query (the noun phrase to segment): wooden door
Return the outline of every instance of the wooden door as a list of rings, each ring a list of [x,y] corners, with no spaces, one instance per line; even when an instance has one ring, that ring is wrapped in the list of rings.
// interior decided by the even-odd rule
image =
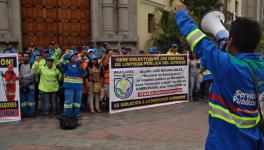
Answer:
[[[67,47],[71,45],[71,44],[75,44],[79,46],[83,45],[87,45],[91,37],[90,14],[90,0],[21,0],[22,30],[22,43],[23,47],[28,47],[31,42],[34,42],[38,47],[40,49],[48,46],[51,41],[57,42],[63,47]]]

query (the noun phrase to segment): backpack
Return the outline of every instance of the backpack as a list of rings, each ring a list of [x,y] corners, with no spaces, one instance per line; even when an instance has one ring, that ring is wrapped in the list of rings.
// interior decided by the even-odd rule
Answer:
[[[59,119],[61,129],[67,130],[71,130],[76,128],[77,126],[77,118],[73,116],[61,116]]]

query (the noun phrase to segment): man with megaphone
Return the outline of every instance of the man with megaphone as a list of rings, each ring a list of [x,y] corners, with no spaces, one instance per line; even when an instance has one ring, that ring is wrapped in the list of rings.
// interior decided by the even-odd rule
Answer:
[[[188,14],[183,4],[181,4],[176,7],[176,21],[181,32],[186,38],[192,50],[196,55],[200,57],[203,64],[212,74],[214,79],[209,102],[209,131],[205,146],[205,149],[210,150],[264,150],[264,137],[261,128],[264,126],[259,124],[264,121],[263,120],[260,110],[258,98],[264,93],[264,62],[261,58],[260,54],[255,53],[261,37],[261,28],[257,22],[244,18],[237,18],[232,24],[229,36],[227,40],[226,49],[229,53],[221,51],[214,43],[210,41],[204,33],[200,31]],[[218,33],[218,38],[226,36],[226,33],[220,24],[221,20],[219,16],[215,14],[215,18],[211,16],[204,24],[209,24],[207,27],[208,31],[214,32],[215,37]]]

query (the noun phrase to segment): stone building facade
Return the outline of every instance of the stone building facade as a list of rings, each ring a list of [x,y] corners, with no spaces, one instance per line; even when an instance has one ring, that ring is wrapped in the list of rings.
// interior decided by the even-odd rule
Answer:
[[[264,0],[224,0],[224,10],[225,10],[231,13],[235,16],[239,16],[246,17],[251,19],[256,20],[260,22],[263,21],[264,17]]]
[[[264,17],[264,1],[262,0],[241,0],[242,2],[242,16],[243,16],[259,21],[263,21]]]
[[[92,18],[91,24],[92,22],[92,40],[99,44],[104,42],[108,42],[114,47],[120,39],[122,41],[122,45],[136,49],[138,40],[137,33],[137,11],[136,0],[91,0]]]
[[[90,39],[87,39],[87,44],[90,40],[95,42],[99,45],[105,42],[109,42],[114,47],[119,40],[121,40],[123,45],[131,48],[136,49],[138,40],[137,35],[137,17],[136,0],[86,0],[90,3],[90,7],[88,11],[87,17],[89,17],[90,23],[89,27],[91,32],[89,34]],[[16,47],[21,48],[27,46],[22,44],[23,38],[22,34],[24,29],[21,25],[22,23],[21,15],[23,11],[22,9],[27,9],[27,6],[23,8],[21,3],[35,3],[30,6],[32,7],[36,6],[46,11],[48,7],[61,9],[61,6],[56,6],[53,4],[49,6],[44,6],[42,5],[54,3],[52,0],[48,0],[44,1],[39,5],[34,1],[16,0],[0,0],[0,47],[3,47],[5,42],[8,41],[13,42]],[[41,19],[46,23],[45,17],[45,13]],[[65,1],[57,0],[59,4],[60,3],[65,3]],[[72,0],[67,3],[71,3],[77,0]],[[60,23],[64,20],[59,20]],[[71,7],[70,5],[65,7]],[[31,19],[35,21],[37,19]],[[46,32],[43,29],[42,32]],[[61,40],[57,40],[58,42]]]
[[[152,30],[151,28],[156,28],[155,24],[158,24],[161,18],[161,15],[157,8],[162,9],[164,9],[173,12],[174,10],[175,5],[179,3],[179,0],[173,0],[175,1],[167,0],[136,0],[137,2],[137,13],[138,11],[137,20],[137,27],[138,25],[137,31],[139,39],[138,42],[138,48],[143,50],[146,51],[152,46],[153,46],[153,40],[152,38],[155,31],[156,33],[156,30]]]
[[[21,38],[22,40],[21,33],[21,28],[20,1],[18,0],[0,0],[0,47],[4,47],[3,46],[6,41],[9,41],[13,43],[19,47],[21,47]]]
[[[40,7],[44,10],[45,8],[53,7],[51,3],[56,3],[53,1],[58,1],[58,3],[64,3],[66,2],[71,3],[78,2],[89,3],[87,7],[89,14],[87,14],[89,26],[87,32],[87,44],[90,39],[98,45],[100,45],[105,42],[109,42],[114,48],[120,39],[123,46],[130,47],[135,50],[141,49],[146,50],[148,49],[148,40],[151,38],[152,34],[149,30],[150,23],[152,17],[154,22],[158,20],[158,16],[154,16],[156,8],[158,7],[172,10],[170,0],[43,0],[40,6],[34,4],[30,7],[37,7],[33,9]],[[23,25],[21,17],[24,8],[28,8],[21,5],[27,1],[27,3],[33,2],[36,3],[36,0],[0,0],[0,47],[3,47],[5,41],[9,41],[14,43],[16,47],[21,48],[27,46],[22,44],[25,38]],[[225,8],[236,16],[245,16],[260,21],[264,20],[263,19],[264,0],[223,0],[226,4],[227,8]],[[54,36],[61,34],[65,36],[71,36],[71,34],[67,35],[67,26],[64,26],[63,33],[56,33]],[[60,6],[54,6],[54,9],[61,9]],[[63,22],[63,19],[58,19],[58,22]],[[42,21],[45,18],[45,14],[43,13]],[[66,21],[72,20],[68,17]],[[77,8],[68,8],[71,9],[78,9],[79,5]],[[50,6],[42,6],[46,4]],[[177,0],[173,2],[179,2]],[[41,31],[45,33],[45,30]],[[80,18],[77,22],[82,19]]]

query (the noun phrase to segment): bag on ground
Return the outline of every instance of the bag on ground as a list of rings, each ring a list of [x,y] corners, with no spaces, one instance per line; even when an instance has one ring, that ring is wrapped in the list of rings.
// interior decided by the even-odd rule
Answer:
[[[74,129],[77,127],[77,118],[73,116],[61,116],[63,117],[59,118],[60,123],[60,127],[65,130],[69,130]]]

